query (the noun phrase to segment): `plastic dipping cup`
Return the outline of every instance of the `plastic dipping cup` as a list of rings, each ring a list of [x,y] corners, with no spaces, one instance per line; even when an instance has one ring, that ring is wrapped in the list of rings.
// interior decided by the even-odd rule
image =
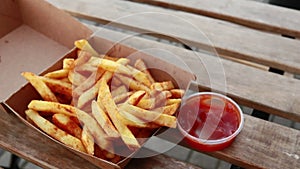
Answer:
[[[178,128],[183,135],[185,140],[191,147],[201,151],[214,151],[221,150],[229,146],[240,132],[243,126],[244,121],[244,117],[242,112],[239,106],[233,100],[228,97],[221,94],[216,93],[212,92],[199,92],[189,96],[182,101],[181,107],[177,116],[178,120]]]

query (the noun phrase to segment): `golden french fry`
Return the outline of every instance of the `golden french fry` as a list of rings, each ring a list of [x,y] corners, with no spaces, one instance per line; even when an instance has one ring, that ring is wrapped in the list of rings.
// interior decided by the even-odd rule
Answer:
[[[23,72],[22,75],[26,80],[30,82],[30,83],[36,90],[44,100],[49,101],[58,102],[58,101],[55,95],[45,83],[41,78],[33,73],[29,72]]]
[[[78,99],[77,107],[82,108],[85,104],[89,102],[97,96],[99,90],[100,80],[103,80],[107,82],[112,78],[113,74],[112,72],[106,71],[104,73],[94,86],[93,86],[89,89],[84,92]],[[120,59],[116,62],[119,64],[127,64],[127,60]]]
[[[84,147],[81,141],[77,138],[60,129],[49,121],[45,119],[41,116],[35,111],[30,109],[25,111],[26,114],[29,119],[34,122],[35,125],[37,126],[46,133],[50,135],[50,136],[67,145],[73,148],[82,152],[86,152]]]
[[[74,61],[74,65],[75,67],[80,66],[84,64],[89,61],[92,56],[91,53],[86,51],[80,50],[79,52],[78,50],[78,55],[76,56],[78,56],[76,60]]]
[[[107,55],[101,55],[98,57],[110,60],[115,61],[119,60],[120,58],[115,57],[111,57]]]
[[[181,99],[167,99],[166,105],[170,105],[179,103],[180,104],[181,103]]]
[[[72,58],[65,58],[63,61],[63,69],[65,69],[69,70],[74,68],[74,61],[76,61]]]
[[[97,53],[89,43],[87,40],[83,39],[79,40],[78,40],[74,42],[74,45],[78,48],[82,50],[90,52],[93,56],[97,56],[99,55],[98,52]]]
[[[113,101],[117,104],[118,104],[124,101],[130,97],[133,93],[134,92],[125,92],[127,93],[123,93],[119,95],[116,95],[113,99]]]
[[[79,139],[81,138],[81,134],[82,130],[78,125],[77,123],[73,121],[70,117],[64,114],[54,114],[52,117],[52,121],[56,126],[70,134]]]
[[[87,154],[94,155],[94,139],[92,135],[90,133],[86,126],[83,126],[81,138],[82,143],[84,146],[86,150]]]
[[[174,115],[180,105],[180,103],[175,103],[173,104],[161,107],[154,109],[152,110],[158,113],[161,113],[169,115]]]
[[[141,83],[133,79],[126,76],[125,76],[118,74],[116,75],[114,75],[118,78],[127,86],[131,89],[134,90],[143,90],[149,93],[150,91],[150,89],[148,87]]]
[[[151,84],[155,82],[155,81],[152,76],[150,72],[147,70],[147,66],[146,65],[142,59],[137,59],[134,65],[137,69],[143,72],[147,75],[148,78],[151,83]]]
[[[66,82],[60,81],[62,80],[53,79],[45,77],[40,77],[48,86],[53,92],[63,94],[71,97],[72,95],[72,84]]]
[[[33,100],[28,104],[28,108],[37,111],[53,113],[53,114],[58,113],[64,114],[70,116],[75,116],[76,118],[76,112],[75,107],[65,104],[63,104],[55,102],[45,101],[37,100]]]
[[[140,108],[139,107],[127,104],[122,104],[120,107],[121,110],[130,113],[135,116],[144,120],[148,122],[153,122],[159,125],[168,127],[175,128],[176,126],[176,117],[160,113],[154,112],[156,111],[151,111]]]
[[[143,91],[140,90],[135,92],[126,100],[127,105],[128,104],[136,105],[140,100],[146,93],[147,92]]]
[[[87,113],[79,109],[75,108],[74,109],[77,116],[77,117],[83,126],[86,126],[87,128],[94,138],[98,146],[110,152],[114,152],[112,144],[108,139],[109,139],[101,127],[100,127],[95,119]]]
[[[123,65],[129,64],[129,59],[124,58],[120,58],[118,61],[120,62],[120,59],[124,61],[121,62],[126,63],[126,64],[121,64],[116,61],[117,62],[107,59],[101,58],[97,58],[93,57],[90,63],[92,65],[96,67],[99,67],[103,69],[111,72],[124,73],[128,73],[129,70]]]
[[[155,108],[156,102],[155,98],[143,98],[135,105],[137,106],[144,109],[151,109]]]
[[[174,89],[174,86],[172,82],[170,81],[166,81],[162,82],[156,82],[152,84],[150,88],[153,90],[160,90],[158,91],[169,90]]]
[[[127,145],[129,149],[133,149],[134,150],[140,147],[139,143],[138,142],[132,133],[128,128],[126,125],[124,125],[120,119],[122,118],[115,103],[112,98],[109,88],[106,81],[104,80],[100,80],[100,86],[99,91],[101,94],[100,96],[99,94],[99,99],[105,108],[109,116],[116,128],[119,132],[123,141]]]
[[[152,123],[148,123],[127,112],[120,109],[120,113],[123,118],[121,119],[123,124],[124,123],[127,126],[142,128],[159,128],[160,126],[156,124]]]
[[[86,80],[86,77],[81,74],[80,73],[75,71],[75,69],[71,69],[69,72],[68,77],[69,81],[73,84],[72,85],[78,86]]]
[[[114,72],[124,74],[129,76],[133,76],[136,80],[145,85],[150,87],[151,83],[147,77],[148,76],[144,73],[134,68],[131,68],[131,69],[122,64],[120,64],[117,62],[111,61],[113,60],[103,59],[99,58],[98,60],[94,60],[94,61],[92,64],[92,65],[101,67],[101,68],[111,72]],[[124,60],[128,60],[129,63],[129,60],[125,58],[120,58],[118,61],[122,59]]]
[[[102,103],[100,102],[92,101],[92,114],[98,123],[106,133],[108,136],[112,138],[116,138],[120,136],[118,132],[114,126],[111,122],[109,118],[102,108],[104,106],[98,106]]]
[[[174,89],[170,90],[170,91],[172,95],[172,98],[179,98],[183,97],[183,96],[185,92],[183,89]]]
[[[55,79],[62,79],[68,77],[69,70],[67,69],[61,69],[59,70],[55,70],[57,71],[50,72],[44,75],[44,77]]]
[[[169,91],[158,91],[154,90],[156,91],[151,91],[149,95],[147,95],[141,99],[140,100],[137,104],[136,106],[141,107],[139,108],[148,109],[146,110],[152,109],[159,106],[164,106],[166,103],[166,101],[171,95]]]
[[[64,77],[66,78],[58,79],[61,80],[63,82],[70,83],[71,85],[71,83],[68,78],[69,77]]]
[[[81,73],[82,72],[96,72],[98,69],[98,67],[93,66],[89,64],[82,64],[84,65],[76,66],[76,71]]]
[[[105,72],[102,70],[98,70],[100,71],[94,72],[84,81],[84,82],[79,85],[73,90],[73,94],[76,98],[83,94],[84,92],[85,91],[92,87],[99,79],[103,74]]]

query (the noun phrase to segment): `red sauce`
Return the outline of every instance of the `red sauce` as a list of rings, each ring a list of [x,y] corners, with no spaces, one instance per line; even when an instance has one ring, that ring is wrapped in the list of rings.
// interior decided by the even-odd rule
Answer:
[[[240,121],[239,112],[238,108],[232,103],[228,101],[223,98],[206,94],[207,95],[202,95],[193,97],[188,100],[184,104],[181,109],[178,117],[178,121],[181,127],[191,135],[197,138],[200,138],[206,140],[215,140],[225,138],[231,135],[238,129]]]

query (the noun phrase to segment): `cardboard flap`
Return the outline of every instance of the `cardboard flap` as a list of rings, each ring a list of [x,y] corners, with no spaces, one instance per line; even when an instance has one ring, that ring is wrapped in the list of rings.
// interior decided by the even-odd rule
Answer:
[[[2,0],[0,8],[0,23],[5,23],[0,26],[0,91],[0,101],[4,101],[9,96],[23,86],[26,82],[20,73],[24,71],[30,71],[39,74],[54,63],[59,59],[74,46],[73,44],[75,40],[89,37],[92,33],[92,31],[69,15],[48,3],[43,0]]]
[[[13,1],[9,0],[3,0],[1,1],[0,10],[0,24],[1,22],[0,31],[0,38],[2,37],[14,29],[22,24],[20,10],[19,12],[18,7]],[[5,23],[5,25],[2,24]]]
[[[74,46],[73,44],[75,40],[86,38],[90,37],[93,32],[88,28],[84,25],[76,20],[71,16],[65,12],[42,0],[19,0],[19,4],[22,16],[23,22],[39,32],[62,44],[70,49]]]

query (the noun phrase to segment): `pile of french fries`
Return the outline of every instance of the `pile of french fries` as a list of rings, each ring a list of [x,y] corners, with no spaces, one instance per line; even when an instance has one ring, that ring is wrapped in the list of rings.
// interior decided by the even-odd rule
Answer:
[[[31,100],[26,111],[26,119],[33,124],[52,137],[72,148],[88,154],[96,156],[116,163],[121,160],[121,156],[118,152],[119,146],[124,146],[129,150],[133,151],[137,150],[149,135],[158,128],[162,126],[176,128],[176,117],[173,116],[180,104],[184,91],[180,89],[175,89],[174,84],[170,81],[156,82],[147,68],[142,59],[138,59],[131,66],[128,58],[114,58],[107,56],[98,54],[85,39],[75,42],[77,53],[77,59],[67,58],[63,60],[63,68],[40,76],[30,72],[23,72],[22,75],[35,89],[41,96],[42,100]]]

